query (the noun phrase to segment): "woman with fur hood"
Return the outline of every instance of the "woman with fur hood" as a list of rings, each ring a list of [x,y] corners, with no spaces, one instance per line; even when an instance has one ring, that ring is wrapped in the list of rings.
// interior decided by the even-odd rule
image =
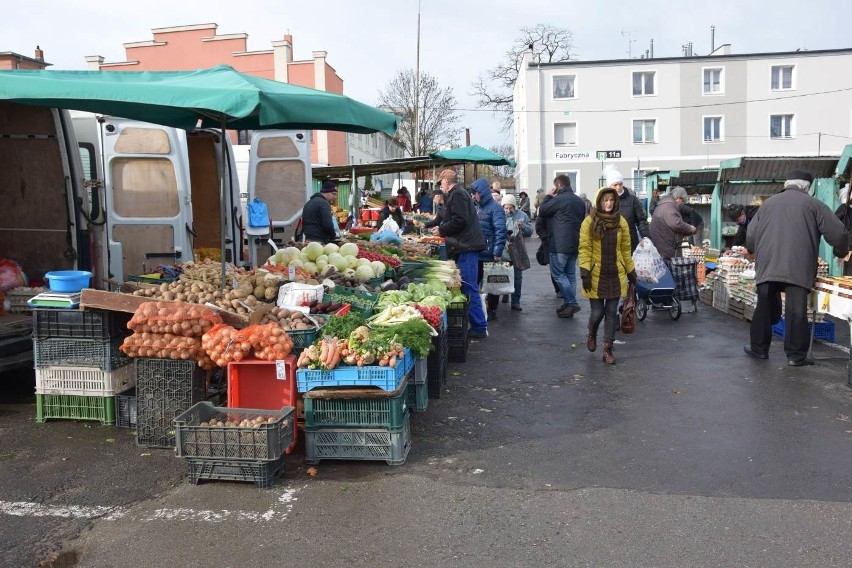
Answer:
[[[604,187],[599,190],[593,208],[581,225],[578,257],[584,296],[589,299],[591,308],[588,325],[587,349],[592,352],[596,351],[598,329],[603,319],[604,325],[603,362],[607,364],[615,364],[613,349],[618,316],[617,312],[619,300],[627,295],[627,282],[637,282],[631,251],[631,237],[628,222],[622,216],[619,209],[620,200],[616,188]]]

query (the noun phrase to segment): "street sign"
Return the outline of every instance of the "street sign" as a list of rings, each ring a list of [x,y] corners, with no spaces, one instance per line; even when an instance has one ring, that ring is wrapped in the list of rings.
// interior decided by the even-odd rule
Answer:
[[[603,161],[609,159],[617,159],[622,157],[622,154],[620,150],[608,150],[604,151],[597,151],[596,156],[598,160]]]

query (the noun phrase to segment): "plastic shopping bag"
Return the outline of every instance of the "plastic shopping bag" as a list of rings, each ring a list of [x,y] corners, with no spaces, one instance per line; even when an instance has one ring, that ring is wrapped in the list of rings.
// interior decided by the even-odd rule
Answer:
[[[483,282],[482,292],[487,294],[500,295],[512,294],[514,291],[514,271],[512,267],[509,263],[501,262],[495,262],[491,263],[484,263]]]
[[[633,254],[633,259],[638,280],[644,282],[657,284],[666,272],[666,266],[661,256],[651,241],[648,237],[644,237],[640,242]]]
[[[309,313],[311,303],[315,301],[320,303],[323,299],[324,289],[323,285],[312,285],[292,282],[282,285],[279,289],[279,294],[276,302],[278,306],[300,311],[304,313]]]

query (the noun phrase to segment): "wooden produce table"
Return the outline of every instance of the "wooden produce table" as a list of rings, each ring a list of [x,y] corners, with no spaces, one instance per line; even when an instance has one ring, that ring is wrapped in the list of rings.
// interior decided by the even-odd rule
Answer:
[[[819,312],[847,322],[852,333],[852,277],[817,277],[814,287],[814,292],[816,296],[816,307]],[[852,387],[852,345],[850,345],[849,356],[847,363],[847,384]]]

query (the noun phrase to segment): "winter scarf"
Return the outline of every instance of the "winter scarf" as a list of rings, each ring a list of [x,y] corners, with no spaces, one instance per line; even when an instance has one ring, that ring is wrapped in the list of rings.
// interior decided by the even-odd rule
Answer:
[[[598,239],[603,238],[604,232],[608,230],[617,229],[620,227],[619,197],[615,189],[609,187],[600,189],[596,197],[595,205],[591,210],[590,214],[591,218],[591,224],[590,228],[593,236]],[[612,194],[615,198],[613,210],[608,213],[603,211],[603,198],[608,194]]]

